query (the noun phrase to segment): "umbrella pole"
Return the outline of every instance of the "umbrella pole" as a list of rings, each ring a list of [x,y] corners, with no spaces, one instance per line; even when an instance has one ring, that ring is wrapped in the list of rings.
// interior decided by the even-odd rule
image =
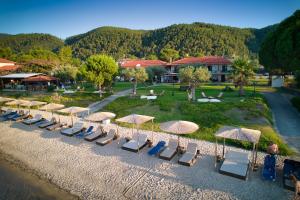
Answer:
[[[153,131],[154,127],[153,120],[152,118],[152,145],[154,142],[154,135]]]
[[[139,152],[139,125],[137,123],[136,127],[138,136],[138,142],[137,140],[138,148],[138,154]]]
[[[223,138],[223,146],[222,159],[224,159],[225,151],[225,138]]]
[[[255,152],[254,154],[255,150],[255,143],[253,143],[252,157],[252,172],[254,169],[254,161],[255,157],[254,159],[255,156]]]
[[[218,149],[216,148],[218,148],[217,143],[217,139],[216,137],[215,148],[215,167],[216,169],[217,159],[217,153]]]

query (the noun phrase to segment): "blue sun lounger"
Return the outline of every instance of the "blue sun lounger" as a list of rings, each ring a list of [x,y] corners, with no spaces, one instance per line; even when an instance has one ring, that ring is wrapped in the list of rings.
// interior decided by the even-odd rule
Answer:
[[[157,155],[165,146],[166,142],[164,141],[159,141],[156,146],[155,146],[151,149],[148,151],[148,155],[153,156],[153,155]]]
[[[262,175],[265,180],[275,181],[276,177],[276,159],[275,155],[266,155],[264,161],[264,166],[262,171]]]
[[[86,131],[81,131],[79,134],[75,135],[75,137],[80,138],[84,138],[84,137],[93,133],[94,126],[90,126]]]

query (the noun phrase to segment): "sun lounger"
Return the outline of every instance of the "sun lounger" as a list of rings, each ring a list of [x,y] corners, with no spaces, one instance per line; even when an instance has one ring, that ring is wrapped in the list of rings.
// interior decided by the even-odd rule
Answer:
[[[7,117],[5,116],[9,115],[13,113],[17,113],[12,110],[13,109],[9,109],[7,110],[6,111],[6,112],[1,114],[0,117]]]
[[[97,140],[96,139],[96,144],[103,146],[111,142],[115,139],[117,138],[116,130],[114,129],[110,129],[110,130],[105,137],[101,138]]]
[[[94,126],[90,126],[89,128],[85,130],[80,132],[80,133],[75,136],[75,137],[80,138],[82,138],[93,133]]]
[[[50,120],[45,120],[43,123],[39,124],[39,128],[45,128],[49,126],[53,125],[58,122],[56,120],[54,117]]]
[[[67,126],[67,123],[62,123],[58,122],[58,123],[51,125],[45,128],[48,129],[46,130],[53,131],[57,129],[62,127]]]
[[[202,97],[204,98],[208,98],[204,92],[201,92]]]
[[[218,96],[216,98],[220,99],[221,98],[223,97],[223,92],[220,92]]]
[[[18,121],[28,118],[30,114],[29,111],[26,111],[26,112],[20,115],[16,116],[15,116],[10,120],[17,121]]]
[[[164,141],[159,141],[156,146],[155,146],[151,149],[148,151],[148,155],[152,156],[153,155],[158,155],[162,150],[163,149],[164,149],[166,142]]]
[[[276,177],[276,159],[275,155],[266,155],[264,160],[264,164],[262,172],[262,177],[266,180],[275,181]]]
[[[147,145],[147,135],[143,134],[140,134],[136,133],[131,140],[122,145],[122,149],[134,152],[137,152]]]
[[[85,140],[90,142],[100,138],[101,137],[105,136],[106,134],[106,133],[103,128],[102,126],[99,126],[96,131],[89,135],[83,138],[85,139]]]
[[[74,127],[63,129],[61,130],[61,134],[68,136],[72,136],[82,131],[83,127],[83,123],[81,122],[77,122],[72,126]]]
[[[24,120],[23,123],[27,125],[30,125],[38,122],[42,120],[43,119],[42,115],[38,114],[36,114],[34,118]]]
[[[159,158],[166,160],[170,160],[174,157],[177,152],[178,145],[178,141],[175,139],[169,139],[169,142],[167,147],[160,153]]]
[[[222,164],[219,170],[220,173],[223,174],[238,178],[243,179],[245,180],[247,177],[249,166],[249,154],[245,152],[229,151],[225,154],[225,159]]]
[[[185,152],[179,160],[178,163],[184,165],[188,166],[192,166],[195,162],[197,155],[198,145],[195,143],[188,143],[186,152]]]

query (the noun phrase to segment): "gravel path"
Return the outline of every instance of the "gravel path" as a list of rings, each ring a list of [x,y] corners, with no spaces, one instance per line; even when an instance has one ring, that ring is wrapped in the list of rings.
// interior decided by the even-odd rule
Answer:
[[[51,132],[40,129],[33,125],[27,126],[21,123],[1,122],[0,131],[0,151],[13,157],[38,174],[70,192],[84,199],[183,199],[241,199],[245,200],[256,199],[291,199],[293,193],[282,188],[280,170],[276,182],[269,182],[261,180],[260,171],[250,173],[249,179],[245,181],[219,174],[214,167],[214,144],[208,142],[183,138],[180,140],[182,145],[186,145],[190,140],[197,143],[201,153],[195,165],[191,167],[182,166],[177,163],[178,157],[173,158],[172,161],[165,161],[155,157],[147,156],[148,146],[139,153],[133,153],[120,149],[123,140],[121,139],[103,147],[74,137],[63,136],[57,132]],[[162,133],[155,133],[155,143],[159,140],[167,141],[171,137],[177,137]],[[131,129],[120,127],[119,131],[121,138],[131,135]],[[116,128],[115,124],[106,125],[105,129]],[[259,163],[261,164],[264,154],[259,153]],[[33,110],[32,112],[46,115],[47,113]],[[150,137],[151,131],[142,131]],[[240,151],[244,150],[231,147],[226,148]],[[62,120],[68,120],[66,116],[61,116]]]
[[[289,98],[284,94],[280,93],[267,92],[269,93],[263,93],[266,98],[271,108],[274,115],[275,123],[275,125],[278,131],[288,143],[289,145],[293,147],[299,152],[300,152],[300,115],[298,111],[291,105]]]
[[[130,94],[131,91],[132,93],[132,89],[130,89],[126,90],[120,91],[114,94],[109,96],[110,97],[105,98],[102,100],[94,103],[88,106],[89,110],[90,108],[90,113],[93,113],[101,109],[116,99],[120,97],[125,96]]]

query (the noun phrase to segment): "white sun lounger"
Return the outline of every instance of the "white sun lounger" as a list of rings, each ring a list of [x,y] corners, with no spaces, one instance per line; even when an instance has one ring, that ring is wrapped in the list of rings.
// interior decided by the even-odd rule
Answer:
[[[178,145],[178,141],[175,139],[169,139],[169,142],[167,147],[160,153],[159,158],[166,160],[171,160],[175,155],[177,151]]]
[[[219,171],[220,173],[242,179],[246,179],[247,177],[249,166],[250,161],[249,160],[249,153],[243,152],[232,151],[228,151],[225,155],[225,159],[223,162]]]
[[[188,166],[192,166],[195,162],[197,156],[197,152],[198,146],[196,143],[188,143],[186,152],[185,152],[179,160],[178,163],[184,165]]]
[[[104,130],[102,126],[98,126],[98,127],[95,132],[91,133],[93,134],[88,135],[84,138],[85,140],[90,142],[100,138],[101,137],[105,136],[106,132]]]
[[[138,152],[141,149],[147,145],[147,135],[145,134],[138,134],[136,133],[131,140],[126,143],[122,145],[122,149],[134,152]]]
[[[81,131],[82,131],[83,127],[83,123],[81,122],[77,122],[72,126],[74,127],[63,129],[61,130],[61,134],[68,136],[72,136]]]
[[[42,120],[43,118],[41,114],[36,114],[33,118],[24,120],[23,123],[29,125],[36,123]]]
[[[40,123],[39,128],[45,128],[49,126],[53,125],[57,123],[56,119],[54,117],[50,120],[47,120],[41,124]]]
[[[97,140],[96,139],[96,144],[103,146],[111,142],[115,139],[117,138],[116,131],[115,129],[110,129],[110,130],[105,137],[101,138]]]

